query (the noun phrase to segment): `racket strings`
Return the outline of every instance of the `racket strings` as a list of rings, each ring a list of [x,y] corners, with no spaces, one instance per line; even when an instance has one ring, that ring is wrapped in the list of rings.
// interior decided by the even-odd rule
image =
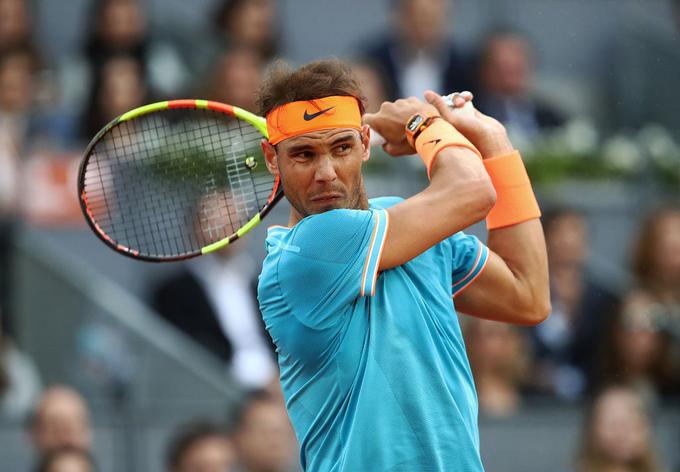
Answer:
[[[196,252],[205,246],[230,236],[250,220],[264,206],[272,191],[273,179],[267,172],[260,146],[261,134],[248,123],[210,110],[173,110],[145,115],[119,124],[107,132],[93,148],[85,169],[83,187],[85,200],[91,217],[99,228],[115,243],[149,256],[179,256]]]

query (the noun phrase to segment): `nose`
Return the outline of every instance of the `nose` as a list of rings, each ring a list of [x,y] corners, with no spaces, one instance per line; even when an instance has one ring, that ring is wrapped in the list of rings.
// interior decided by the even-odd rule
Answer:
[[[332,158],[328,155],[324,155],[319,157],[318,165],[316,166],[315,175],[315,180],[321,182],[329,182],[335,180],[337,176]]]

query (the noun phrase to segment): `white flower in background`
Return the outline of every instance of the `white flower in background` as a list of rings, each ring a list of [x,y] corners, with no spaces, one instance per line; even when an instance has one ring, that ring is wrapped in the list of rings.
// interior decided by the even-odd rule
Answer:
[[[569,121],[563,128],[563,138],[566,150],[573,154],[582,155],[592,155],[596,153],[599,142],[599,137],[598,132],[593,123],[588,119],[582,118],[578,118]]]
[[[637,136],[637,141],[642,149],[647,153],[656,164],[664,168],[669,169],[676,167],[680,170],[680,148],[668,131],[664,127],[654,124],[650,124],[642,129]]]
[[[602,157],[604,161],[619,170],[627,172],[634,172],[640,170],[644,163],[642,153],[636,142],[627,135],[619,134],[608,139],[604,144],[602,150]]]

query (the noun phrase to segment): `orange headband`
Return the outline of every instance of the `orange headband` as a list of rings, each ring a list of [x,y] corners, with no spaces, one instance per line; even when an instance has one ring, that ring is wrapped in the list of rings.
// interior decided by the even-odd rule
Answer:
[[[361,115],[358,100],[351,96],[330,96],[313,100],[291,102],[278,107],[268,113],[266,118],[269,141],[273,146],[286,139],[315,131],[337,128],[346,128],[361,129]]]

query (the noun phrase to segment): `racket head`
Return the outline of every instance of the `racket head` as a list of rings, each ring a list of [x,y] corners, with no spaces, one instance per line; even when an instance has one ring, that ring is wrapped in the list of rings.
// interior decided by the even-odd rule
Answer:
[[[85,150],[78,174],[78,195],[82,211],[92,231],[107,245],[119,253],[135,259],[156,262],[183,260],[212,252],[232,243],[256,226],[283,195],[279,179],[268,173],[260,141],[267,136],[265,119],[237,107],[212,101],[188,99],[158,102],[134,109],[113,120],[97,133]]]

